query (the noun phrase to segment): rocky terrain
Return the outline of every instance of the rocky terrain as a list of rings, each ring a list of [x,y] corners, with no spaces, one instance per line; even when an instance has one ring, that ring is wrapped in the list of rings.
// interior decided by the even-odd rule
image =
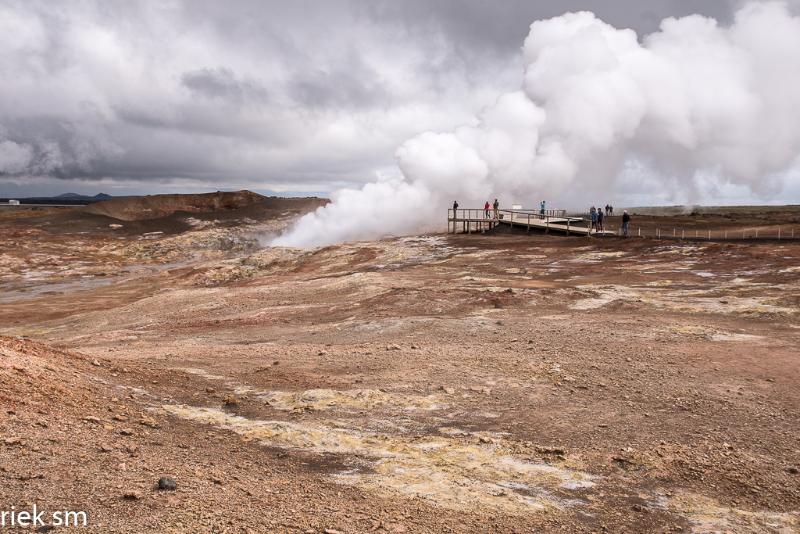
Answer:
[[[154,219],[124,219],[78,211],[2,219],[0,275],[0,504],[88,511],[90,532],[800,532],[800,243],[793,241],[715,243],[498,234],[411,236],[307,250],[263,248],[267,238],[324,201],[307,199],[193,212],[179,209]],[[748,215],[733,213],[725,223],[732,229],[752,224]]]

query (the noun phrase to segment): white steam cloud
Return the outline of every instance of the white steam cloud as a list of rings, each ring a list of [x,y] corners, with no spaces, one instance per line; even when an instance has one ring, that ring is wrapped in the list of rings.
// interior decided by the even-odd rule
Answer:
[[[609,198],[625,169],[647,169],[648,187],[674,192],[691,192],[704,182],[729,183],[745,187],[759,196],[778,194],[797,162],[800,149],[800,17],[793,16],[784,2],[746,3],[729,27],[720,27],[716,20],[697,15],[663,20],[659,31],[638,40],[634,31],[614,28],[585,11],[533,23],[523,46],[525,73],[521,90],[502,95],[495,104],[482,112],[476,126],[465,126],[448,133],[425,132],[405,142],[395,153],[402,176],[335,193],[331,204],[302,218],[289,232],[273,241],[274,245],[307,247],[443,227],[446,208],[457,198],[462,207],[479,207],[497,197],[507,205],[513,202],[533,206],[543,198],[566,207]]]

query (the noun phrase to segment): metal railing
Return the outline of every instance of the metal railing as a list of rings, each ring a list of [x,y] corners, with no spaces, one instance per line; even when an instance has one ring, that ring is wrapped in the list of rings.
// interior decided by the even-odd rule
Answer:
[[[456,233],[460,222],[463,233],[470,233],[474,230],[484,232],[493,228],[501,222],[510,222],[513,227],[513,222],[526,223],[537,220],[562,219],[566,216],[566,210],[552,209],[543,211],[534,209],[501,209],[459,208],[455,209],[451,208],[448,211],[448,232]]]
[[[562,225],[566,224],[567,232],[579,233],[591,236],[623,236],[621,226],[604,225],[606,233],[587,232],[585,225],[587,219],[581,216],[586,214],[567,215],[566,210],[545,210],[544,214],[535,209],[499,209],[496,215],[493,208],[486,210],[479,208],[468,208],[453,210],[448,210],[448,232],[456,233],[460,222],[464,233],[481,232],[492,229],[501,222],[528,226],[528,231],[532,221],[544,221],[549,224],[551,219],[562,219],[557,223]],[[631,224],[626,237],[672,240],[710,241],[773,240],[800,240],[800,227],[794,226],[768,228],[723,229],[719,230],[697,229],[689,229],[678,227],[642,227]]]
[[[636,228],[635,233],[632,227],[629,235],[638,237],[649,238],[681,240],[727,241],[746,240],[795,240],[800,239],[800,229],[793,227],[784,227],[780,227],[767,229],[759,228],[729,229],[714,230],[706,229],[689,229],[677,227],[659,228]]]
[[[450,208],[448,211],[448,219],[451,221],[455,220],[457,221],[468,220],[475,221],[480,220],[499,219],[509,214],[517,220],[519,219],[518,215],[528,216],[532,219],[561,218],[566,217],[566,210],[560,209],[555,209],[545,210],[543,214],[541,210],[531,209],[498,209],[498,217],[495,216],[495,210],[492,208],[486,210],[478,208],[462,208],[454,209]]]
[[[566,217],[566,210],[560,209],[551,209],[542,211],[537,209],[501,209],[499,213],[506,214],[510,214],[510,217],[515,220],[522,220],[527,218],[540,220],[550,218],[562,218]]]

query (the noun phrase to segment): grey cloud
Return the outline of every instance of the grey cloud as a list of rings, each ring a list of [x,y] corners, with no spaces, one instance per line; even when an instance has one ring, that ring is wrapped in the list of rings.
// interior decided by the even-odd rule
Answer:
[[[0,174],[15,176],[24,175],[48,175],[59,178],[69,178],[76,175],[85,175],[93,172],[94,165],[112,158],[121,153],[122,149],[107,139],[104,126],[90,123],[74,123],[51,117],[29,117],[5,121],[0,130],[0,140],[5,148],[0,155]],[[16,164],[8,164],[16,156]],[[1,162],[4,156],[6,163]]]
[[[218,99],[225,102],[241,105],[246,101],[259,104],[267,102],[270,95],[266,88],[251,80],[243,80],[237,79],[232,70],[224,67],[207,68],[186,72],[181,76],[181,83],[195,95],[213,99]]]
[[[159,2],[0,0],[0,14],[20,18],[13,35],[0,36],[0,126],[0,186],[13,175],[16,184],[24,176],[52,179],[54,192],[69,187],[58,180],[134,180],[144,193],[172,179],[192,178],[215,188],[295,183],[298,189],[324,189],[373,180],[377,170],[392,168],[395,148],[406,139],[425,129],[448,129],[469,120],[481,108],[520,82],[520,47],[532,20],[578,9],[593,10],[613,24],[633,27],[642,34],[656,29],[661,17],[698,12],[727,20],[731,3],[694,0],[549,1],[426,0],[338,0],[329,2],[261,0]]]
[[[351,54],[347,61],[328,69],[315,69],[298,72],[288,85],[289,93],[296,103],[312,108],[366,108],[387,105],[391,98],[390,93],[379,78],[376,72],[363,64],[357,56]]]

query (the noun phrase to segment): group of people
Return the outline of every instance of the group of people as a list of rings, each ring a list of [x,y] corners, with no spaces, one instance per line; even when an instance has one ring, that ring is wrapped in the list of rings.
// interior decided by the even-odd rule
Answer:
[[[589,209],[590,221],[590,229],[599,232],[604,232],[604,220],[606,217],[613,216],[613,206],[607,204],[604,208],[597,208],[593,206]],[[484,205],[484,217],[487,219],[492,218],[499,219],[499,201],[496,197],[491,205],[487,199]],[[631,217],[625,209],[622,216],[621,235],[628,237]],[[543,218],[546,214],[546,200],[540,201],[540,214]],[[454,200],[453,205],[454,215],[459,206],[458,202]]]
[[[490,218],[490,207],[493,211],[493,218],[497,220],[499,213],[499,208],[500,204],[496,197],[491,206],[488,200],[485,202],[484,209],[484,215],[486,219]]]
[[[491,218],[498,219],[499,213],[499,208],[500,206],[499,201],[496,197],[491,205],[487,199],[484,205],[484,215],[486,219]],[[546,201],[542,200],[540,203],[540,215],[544,218],[546,211]],[[457,209],[458,205],[457,201],[454,201],[453,208],[454,210]]]
[[[607,205],[603,208],[597,208],[593,206],[589,209],[590,221],[590,228],[598,232],[604,232],[604,219],[609,216],[613,216],[613,206]],[[629,234],[629,230],[631,217],[625,209],[622,216],[622,223],[620,231],[622,235],[627,237]]]
[[[597,208],[594,206],[592,206],[589,211],[590,217],[590,229],[600,232],[604,231],[604,220],[605,216],[610,216],[607,205],[605,211],[601,208]]]

